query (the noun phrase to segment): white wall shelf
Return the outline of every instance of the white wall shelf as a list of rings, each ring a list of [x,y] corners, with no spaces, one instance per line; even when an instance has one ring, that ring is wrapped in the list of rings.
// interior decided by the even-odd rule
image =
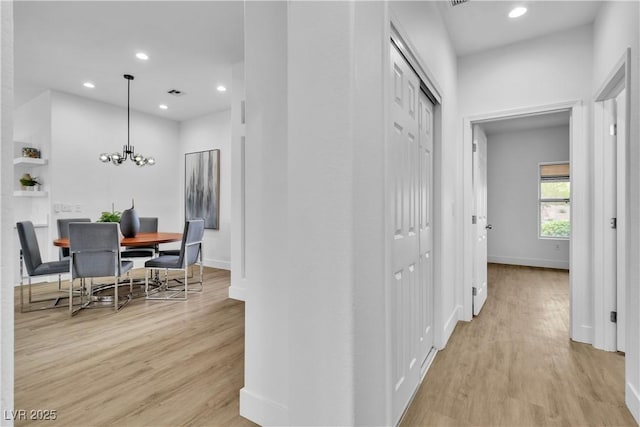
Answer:
[[[13,163],[14,165],[35,166],[42,166],[47,164],[47,159],[38,158],[18,157],[20,158],[15,158],[13,159]]]
[[[16,197],[46,197],[48,193],[45,191],[26,191],[21,190],[17,191],[14,191],[13,194]]]

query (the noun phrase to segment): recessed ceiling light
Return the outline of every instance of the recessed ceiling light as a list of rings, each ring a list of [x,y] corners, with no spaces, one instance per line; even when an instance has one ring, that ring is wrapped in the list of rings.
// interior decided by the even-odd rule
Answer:
[[[143,60],[147,60],[149,59],[148,55],[142,52],[138,52],[137,54],[136,52],[136,57],[139,59]]]
[[[83,86],[87,88],[91,88],[91,89],[95,88],[95,85],[93,83],[89,82],[85,82],[84,84],[83,82]]]
[[[220,85],[216,87],[217,91],[221,92],[225,92],[227,90],[225,86],[221,85]]]
[[[160,104],[159,107],[160,109],[167,110],[168,108],[168,106],[164,104]]]
[[[516,7],[510,11],[508,16],[511,18],[517,18],[523,15],[527,12],[527,8],[525,7]]]

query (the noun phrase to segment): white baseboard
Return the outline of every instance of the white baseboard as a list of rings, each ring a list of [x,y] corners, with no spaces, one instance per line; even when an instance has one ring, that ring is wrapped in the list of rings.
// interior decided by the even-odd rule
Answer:
[[[241,301],[246,301],[246,288],[235,286],[230,286],[229,288],[229,292],[228,294],[229,298]]]
[[[573,328],[571,339],[574,341],[582,343],[591,344],[593,343],[593,327],[588,325],[578,325]]]
[[[230,261],[224,261],[213,259],[203,259],[203,264],[204,266],[214,268],[226,270],[231,270],[231,265]]]
[[[636,423],[640,424],[640,395],[636,389],[628,382],[626,382],[625,398],[625,402],[629,410],[636,421]]]
[[[267,399],[252,392],[245,387],[240,390],[240,415],[262,426],[283,426],[289,424],[288,415],[288,408],[280,404]]]
[[[560,269],[569,269],[569,261],[558,260],[538,259],[528,258],[508,257],[491,255],[487,257],[489,263],[493,263],[515,265]]]
[[[462,309],[462,305],[457,305],[452,312],[445,323],[443,329],[443,333],[441,345],[436,348],[440,349],[444,349],[446,345],[456,326],[459,319],[459,314]]]

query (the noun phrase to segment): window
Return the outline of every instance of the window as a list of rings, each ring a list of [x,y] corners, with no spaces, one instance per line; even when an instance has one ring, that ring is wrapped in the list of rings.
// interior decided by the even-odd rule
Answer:
[[[540,164],[539,169],[539,220],[539,234],[540,238],[568,239],[570,235],[570,174],[569,163],[564,162],[562,163],[550,163]]]

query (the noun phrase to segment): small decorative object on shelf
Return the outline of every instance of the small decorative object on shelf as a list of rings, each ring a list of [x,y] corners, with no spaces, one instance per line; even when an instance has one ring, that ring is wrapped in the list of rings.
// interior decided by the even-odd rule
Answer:
[[[138,232],[140,228],[140,223],[138,215],[134,207],[134,201],[132,198],[132,206],[130,209],[126,209],[122,214],[120,221],[121,231],[124,237],[134,237]]]
[[[40,183],[38,180],[38,178],[32,177],[29,173],[25,173],[20,179],[21,188],[24,190],[32,191],[36,191],[39,189]]]
[[[22,150],[22,156],[28,158],[40,158],[41,156],[40,150],[30,147],[24,147]]]

